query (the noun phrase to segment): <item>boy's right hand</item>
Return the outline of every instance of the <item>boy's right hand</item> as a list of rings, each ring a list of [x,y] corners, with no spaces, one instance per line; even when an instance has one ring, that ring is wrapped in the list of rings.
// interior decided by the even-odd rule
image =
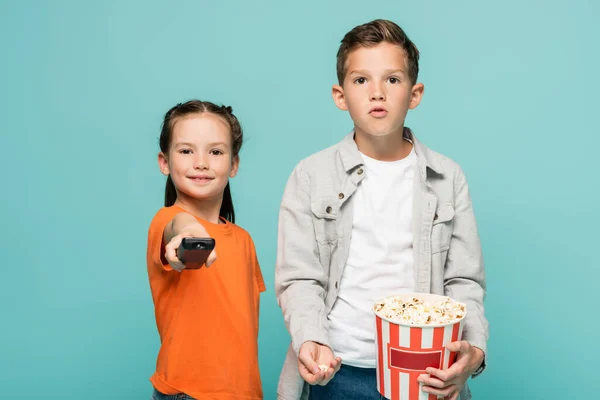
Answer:
[[[330,381],[339,370],[341,366],[341,357],[334,357],[332,350],[328,347],[312,341],[308,341],[303,343],[299,350],[298,361],[299,372],[302,378],[308,383],[312,385],[319,385],[324,386]],[[325,372],[319,367],[323,365],[329,367]]]
[[[165,257],[170,266],[175,270],[179,272],[183,271],[186,267],[177,256],[177,251],[183,239],[187,237],[210,237],[208,233],[200,223],[196,223],[185,227],[183,232],[173,237],[169,243],[165,247]],[[207,267],[211,265],[217,258],[216,249],[214,249],[210,254],[206,262]]]

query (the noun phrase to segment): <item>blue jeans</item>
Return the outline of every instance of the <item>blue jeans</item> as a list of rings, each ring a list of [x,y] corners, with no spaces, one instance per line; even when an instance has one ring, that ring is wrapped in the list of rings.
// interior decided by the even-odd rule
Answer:
[[[174,395],[166,395],[154,389],[151,399],[152,400],[195,400],[194,398],[183,393],[176,394]]]
[[[342,364],[341,368],[327,385],[323,386],[316,385],[310,387],[310,391],[309,400],[350,400],[354,399],[361,400],[385,400],[386,398],[380,395],[377,389],[376,368],[362,368],[350,366]]]

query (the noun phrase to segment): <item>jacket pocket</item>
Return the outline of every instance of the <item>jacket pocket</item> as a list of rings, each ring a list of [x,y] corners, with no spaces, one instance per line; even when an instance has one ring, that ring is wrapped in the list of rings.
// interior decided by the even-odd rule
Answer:
[[[313,216],[313,223],[315,231],[315,236],[318,243],[336,243],[338,239],[337,230],[337,223],[339,208],[338,199],[323,197],[311,201],[311,209]]]
[[[433,253],[444,251],[449,249],[453,228],[453,221],[455,213],[452,204],[448,203],[441,203],[437,207],[433,223],[431,237],[431,248]]]

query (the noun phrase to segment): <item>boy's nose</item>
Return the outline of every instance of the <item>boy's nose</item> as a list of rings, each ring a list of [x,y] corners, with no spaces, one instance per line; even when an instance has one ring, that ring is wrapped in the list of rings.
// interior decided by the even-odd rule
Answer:
[[[381,101],[385,100],[385,96],[383,90],[382,90],[379,88],[374,88],[374,90],[372,92],[370,97],[371,101]]]

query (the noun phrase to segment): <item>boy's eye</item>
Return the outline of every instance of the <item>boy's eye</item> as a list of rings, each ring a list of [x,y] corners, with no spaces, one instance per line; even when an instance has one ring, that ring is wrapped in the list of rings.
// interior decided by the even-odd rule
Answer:
[[[360,84],[364,84],[366,81],[366,79],[364,77],[360,77],[356,79],[355,78],[354,83]]]
[[[398,78],[394,77],[390,77],[389,80],[389,82],[393,84],[400,83],[400,80]]]
[[[190,149],[182,149],[178,151],[180,152],[178,153],[185,154],[192,154],[192,150]]]

